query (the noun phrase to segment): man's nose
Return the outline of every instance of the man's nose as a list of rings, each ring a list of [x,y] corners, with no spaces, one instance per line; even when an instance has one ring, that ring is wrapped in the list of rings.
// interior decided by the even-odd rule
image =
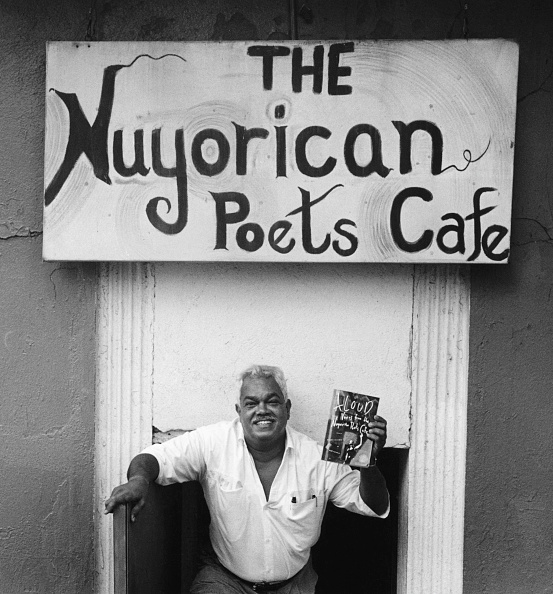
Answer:
[[[258,404],[258,412],[266,412],[267,410],[267,405],[265,402],[261,401]]]

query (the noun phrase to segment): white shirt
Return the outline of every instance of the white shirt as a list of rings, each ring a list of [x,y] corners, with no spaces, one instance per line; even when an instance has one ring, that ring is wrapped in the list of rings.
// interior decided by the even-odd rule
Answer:
[[[245,444],[242,426],[238,418],[231,422],[222,422],[189,432],[163,443],[147,447],[144,452],[155,456],[159,463],[160,472],[156,482],[163,485],[197,479],[201,484],[211,516],[210,534],[211,542],[220,562],[229,570],[243,579],[252,582],[285,580],[295,575],[307,563],[311,548],[319,538],[322,520],[328,499],[338,506],[360,514],[385,518],[389,510],[379,517],[362,500],[359,493],[360,473],[347,466],[321,460],[322,448],[315,441],[287,426],[285,452],[267,500],[252,457]]]

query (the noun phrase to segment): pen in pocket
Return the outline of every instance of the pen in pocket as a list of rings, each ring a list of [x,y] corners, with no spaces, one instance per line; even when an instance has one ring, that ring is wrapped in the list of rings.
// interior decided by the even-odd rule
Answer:
[[[318,499],[316,495],[314,494],[312,494],[310,499],[313,500],[314,498],[316,507],[318,507]],[[295,504],[298,503],[297,497],[296,496],[292,496],[291,499],[291,504]]]

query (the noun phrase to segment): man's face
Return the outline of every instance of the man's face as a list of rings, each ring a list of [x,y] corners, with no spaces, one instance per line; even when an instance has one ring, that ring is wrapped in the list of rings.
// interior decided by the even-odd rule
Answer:
[[[291,402],[285,399],[279,387],[274,378],[262,378],[246,377],[243,382],[240,394],[240,405],[236,405],[236,409],[243,427],[244,435],[247,445],[258,449],[268,449],[278,445],[280,441],[284,439],[286,425],[290,415]]]

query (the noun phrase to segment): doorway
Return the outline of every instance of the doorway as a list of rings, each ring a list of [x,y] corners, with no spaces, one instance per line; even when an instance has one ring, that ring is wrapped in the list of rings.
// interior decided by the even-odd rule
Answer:
[[[468,268],[448,265],[424,266],[416,265],[408,308],[410,313],[408,361],[410,394],[409,419],[409,453],[404,471],[398,474],[397,593],[414,594],[419,592],[461,594],[463,578],[464,479],[465,472],[469,302],[470,292]],[[154,320],[157,305],[155,269],[149,264],[103,264],[99,281],[95,480],[95,539],[97,591],[103,594],[113,592],[113,552],[111,519],[103,515],[103,503],[111,488],[123,481],[130,458],[151,442],[154,408],[153,398]]]

